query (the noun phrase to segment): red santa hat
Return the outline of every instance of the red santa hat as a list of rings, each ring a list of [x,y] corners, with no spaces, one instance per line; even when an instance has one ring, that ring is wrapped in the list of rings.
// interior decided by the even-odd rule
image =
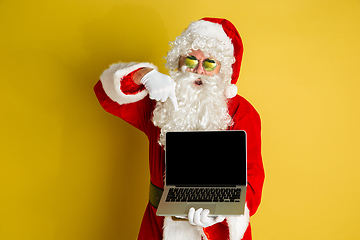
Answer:
[[[243,52],[243,46],[241,38],[235,26],[231,22],[226,19],[216,18],[209,18],[207,17],[192,23],[185,31],[185,33],[190,34],[195,34],[212,39],[216,39],[222,42],[227,50],[232,52],[234,59],[231,68],[232,68],[231,83],[227,88],[225,92],[226,97],[230,98],[234,97],[237,93],[237,88],[236,83],[238,79],[239,75]]]

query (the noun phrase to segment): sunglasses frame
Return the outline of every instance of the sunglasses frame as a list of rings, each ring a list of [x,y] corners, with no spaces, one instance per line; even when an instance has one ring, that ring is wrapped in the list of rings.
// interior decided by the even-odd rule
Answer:
[[[198,60],[195,56],[191,55],[185,57],[184,62],[185,66],[190,69],[195,69],[199,64],[200,63],[202,63],[202,65],[204,69],[206,72],[210,72],[214,71],[219,64],[217,63],[215,59],[208,58],[203,61]],[[206,61],[210,61],[208,60],[213,61],[214,61],[215,65],[212,70],[207,70],[205,66],[204,65]],[[195,59],[189,59],[195,61],[196,59],[197,63],[194,68],[192,68],[186,63],[186,59],[191,58],[191,57]]]

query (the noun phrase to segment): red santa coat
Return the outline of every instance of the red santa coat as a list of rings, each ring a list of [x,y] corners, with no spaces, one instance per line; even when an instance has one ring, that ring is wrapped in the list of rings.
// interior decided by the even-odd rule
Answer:
[[[259,115],[250,103],[241,96],[237,95],[228,101],[228,105],[229,113],[233,120],[233,124],[228,130],[245,130],[247,134],[247,158],[248,183],[246,199],[246,207],[244,216],[238,217],[228,217],[222,222],[206,228],[200,228],[192,226],[188,222],[172,221],[171,218],[165,218],[156,215],[156,209],[149,203],[144,214],[138,237],[138,240],[154,240],[167,239],[172,240],[181,239],[238,240],[242,239],[247,240],[251,239],[251,228],[249,222],[249,217],[255,213],[260,203],[264,178],[264,172],[261,154],[261,128]],[[154,126],[151,120],[153,110],[156,103],[147,96],[147,92],[143,86],[139,86],[132,81],[132,75],[138,68],[147,67],[158,69],[150,63],[118,63],[110,66],[101,76],[99,81],[94,88],[97,97],[102,107],[108,112],[122,119],[146,134],[149,140],[149,159],[150,179],[153,184],[160,188],[164,187],[163,177],[165,169],[164,150],[158,143],[160,131],[158,127]]]

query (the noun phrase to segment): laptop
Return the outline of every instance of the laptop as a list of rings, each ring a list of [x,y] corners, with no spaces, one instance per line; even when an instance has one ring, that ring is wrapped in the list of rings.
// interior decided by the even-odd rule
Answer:
[[[166,167],[164,189],[156,214],[159,216],[186,216],[192,206],[196,209],[202,208],[211,210],[209,216],[238,216],[244,214],[247,180],[247,169],[246,132],[239,130],[234,130],[230,131],[196,131],[166,132],[166,138],[165,161]]]

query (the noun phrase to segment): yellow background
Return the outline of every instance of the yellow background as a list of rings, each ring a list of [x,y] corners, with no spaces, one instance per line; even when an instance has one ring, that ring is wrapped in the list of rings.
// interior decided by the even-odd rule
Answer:
[[[249,100],[261,114],[263,129],[263,157],[266,174],[262,203],[252,222],[254,239],[329,239],[360,239],[360,162],[359,140],[360,40],[360,2],[356,0],[308,0],[300,1],[278,0],[269,1],[251,0],[195,1],[87,0],[20,1],[4,0],[0,2],[1,136],[0,155],[0,240],[57,239],[62,240],[135,239],[147,201],[148,193],[147,139],[144,134],[102,110],[95,97],[92,88],[102,72],[109,64],[119,61],[149,61],[159,66],[161,71],[165,73],[163,57],[169,49],[167,43],[173,40],[192,21],[207,16],[228,18],[236,25],[243,39],[245,50],[239,83],[239,93]],[[131,200],[124,198],[131,193]]]

